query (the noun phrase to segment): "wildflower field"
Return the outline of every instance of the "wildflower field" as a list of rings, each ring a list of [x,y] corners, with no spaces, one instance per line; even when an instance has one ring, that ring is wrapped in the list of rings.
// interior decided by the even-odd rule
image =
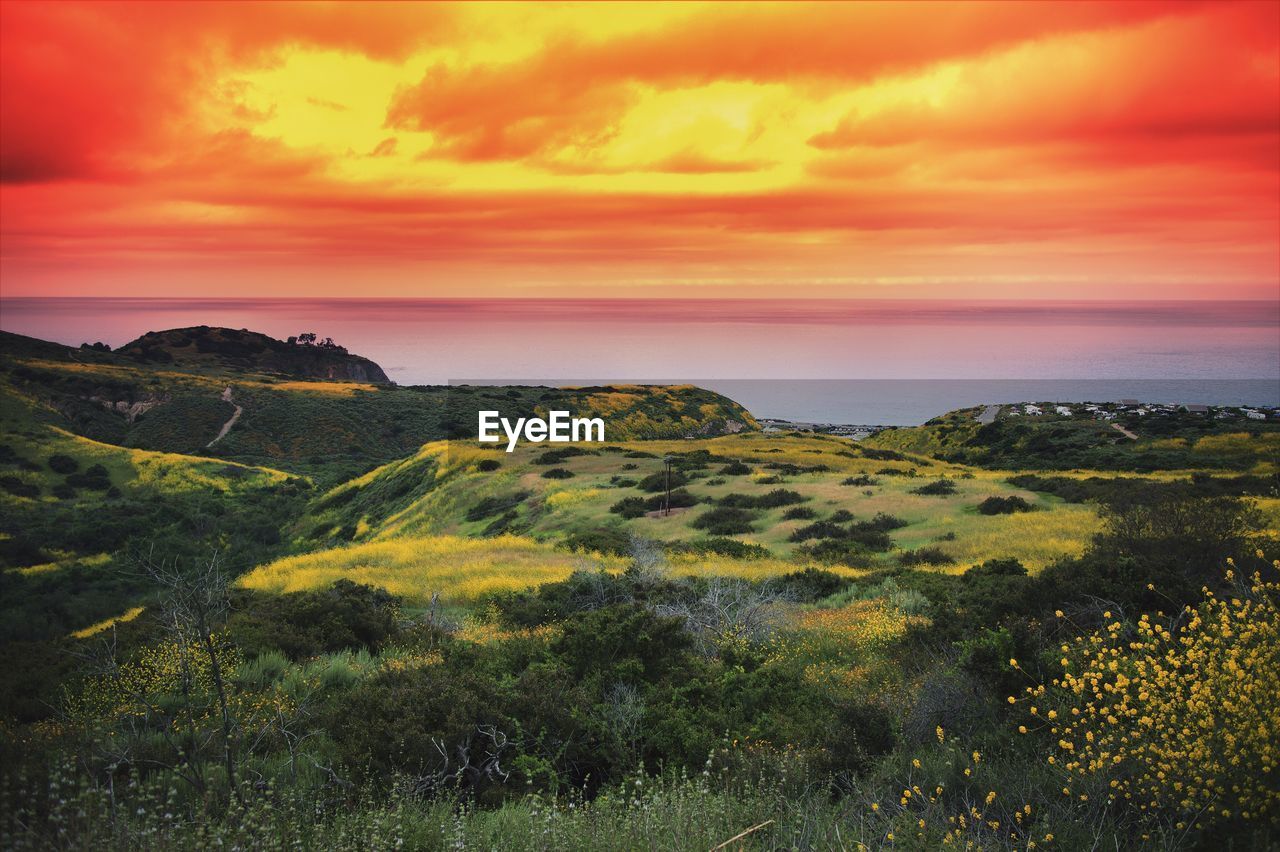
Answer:
[[[1101,466],[1065,466],[1052,446],[1043,465],[1001,466],[1044,435],[1015,426],[995,453],[961,413],[858,443],[826,435],[760,432],[730,402],[692,387],[584,389],[575,392],[627,422],[627,439],[605,444],[524,444],[511,453],[463,440],[416,440],[482,399],[511,399],[503,389],[467,389],[442,407],[430,393],[306,379],[240,374],[231,392],[245,413],[225,441],[187,453],[127,444],[170,441],[185,417],[199,434],[226,411],[194,399],[233,383],[205,360],[187,370],[86,355],[87,362],[30,357],[0,379],[0,485],[0,661],[0,833],[6,848],[503,849],[1273,849],[1280,841],[1280,591],[1280,491],[1271,436],[1177,434],[1116,450],[1114,430],[1066,429],[1060,439]],[[146,426],[90,400],[101,392],[172,406]],[[731,414],[745,426],[738,434],[684,438]],[[544,407],[561,399],[555,389],[518,389],[518,400]],[[386,406],[368,422],[410,424],[374,431],[356,416]]]

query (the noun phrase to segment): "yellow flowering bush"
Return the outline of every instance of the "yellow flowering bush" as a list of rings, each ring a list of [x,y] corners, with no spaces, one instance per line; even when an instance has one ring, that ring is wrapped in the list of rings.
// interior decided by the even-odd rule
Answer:
[[[1101,786],[1110,801],[1127,803],[1141,812],[1171,816],[1184,826],[1233,819],[1274,822],[1280,818],[1280,659],[1280,584],[1264,581],[1256,573],[1249,584],[1236,584],[1231,596],[1220,597],[1205,589],[1206,598],[1197,608],[1187,607],[1174,619],[1155,619],[1143,614],[1132,628],[1108,614],[1105,629],[1062,649],[1063,675],[1049,685],[1028,689],[1024,698],[1034,726],[1050,735],[1055,747],[1047,761],[1064,774],[1064,795],[1082,795],[1073,785]],[[1055,703],[1056,711],[1034,705]]]

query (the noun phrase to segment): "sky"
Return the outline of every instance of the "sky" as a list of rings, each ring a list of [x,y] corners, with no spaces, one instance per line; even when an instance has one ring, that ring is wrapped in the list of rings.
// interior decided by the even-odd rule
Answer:
[[[0,2],[0,295],[11,296],[580,297],[1070,299],[1280,299],[1280,3],[700,4],[584,5],[34,3]]]

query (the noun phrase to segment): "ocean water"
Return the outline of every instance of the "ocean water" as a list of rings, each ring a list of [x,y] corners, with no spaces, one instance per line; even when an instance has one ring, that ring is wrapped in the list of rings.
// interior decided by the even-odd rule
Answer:
[[[440,384],[463,381],[569,384],[639,381],[696,383],[732,396],[758,415],[810,421],[908,425],[960,406],[1021,400],[1094,401],[1132,397],[1154,402],[1280,405],[1280,302],[1040,302],[847,300],[694,300],[238,299],[0,298],[0,329],[74,345],[100,340],[116,347],[147,331],[202,324],[246,328],[281,338],[311,330],[381,364],[400,384]]]

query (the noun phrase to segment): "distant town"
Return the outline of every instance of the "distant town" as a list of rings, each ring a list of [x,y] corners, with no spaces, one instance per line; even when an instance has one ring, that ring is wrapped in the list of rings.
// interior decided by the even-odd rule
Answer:
[[[1194,403],[1145,403],[1135,399],[1123,399],[1113,402],[1060,403],[1043,401],[975,406],[974,420],[987,424],[999,418],[1020,418],[1116,421],[1137,417],[1170,418],[1191,415],[1221,421],[1237,421],[1273,422],[1280,421],[1280,406],[1217,406]],[[764,432],[807,432],[845,437],[856,441],[895,427],[890,425],[810,422],[773,418],[757,418]]]
[[[1280,407],[1216,406],[1192,403],[1167,404],[1145,403],[1135,399],[1122,399],[1116,402],[1090,403],[1068,403],[1032,402],[988,407],[977,416],[979,420],[992,419],[998,416],[1091,419],[1109,421],[1128,416],[1147,417],[1166,417],[1190,414],[1218,420],[1252,420],[1257,421],[1280,420]]]
[[[852,424],[816,423],[770,418],[757,418],[764,432],[768,433],[785,432],[808,432],[833,435],[858,440],[863,439],[878,432],[896,427],[878,424]]]

